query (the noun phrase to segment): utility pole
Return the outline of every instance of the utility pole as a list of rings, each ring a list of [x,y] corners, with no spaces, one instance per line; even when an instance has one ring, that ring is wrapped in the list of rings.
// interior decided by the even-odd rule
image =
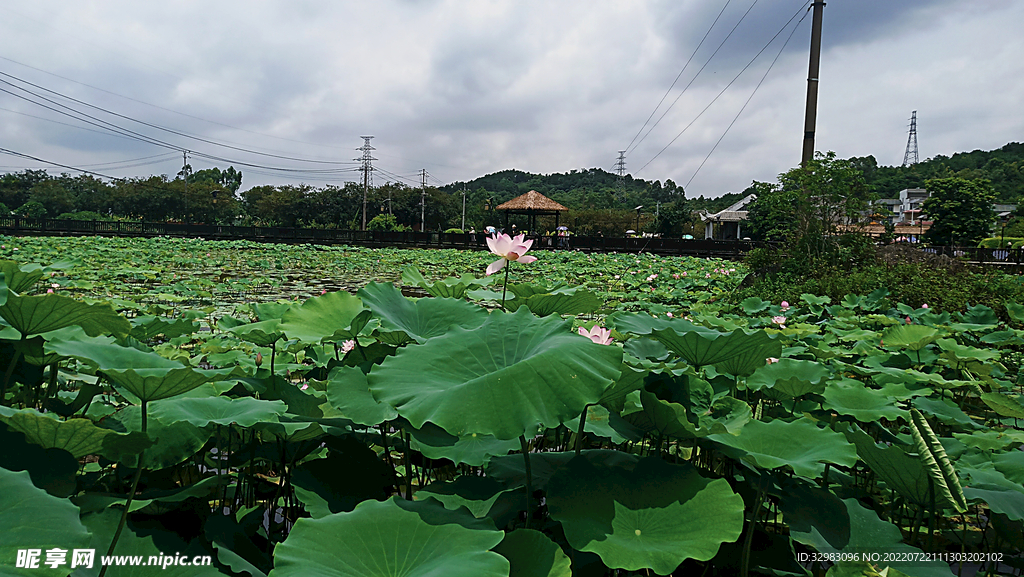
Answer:
[[[353,160],[361,160],[363,163],[362,169],[364,178],[364,191],[362,205],[362,225],[361,230],[366,230],[367,222],[367,202],[368,190],[370,182],[370,174],[373,170],[372,165],[372,161],[376,159],[371,156],[371,151],[376,149],[370,145],[370,141],[374,136],[361,136],[364,140],[364,145],[356,149],[363,152],[362,156]]]
[[[427,173],[426,169],[421,169],[421,232],[425,232],[425,190],[427,177]]]
[[[902,166],[905,167],[919,163],[917,135],[916,120],[916,110],[912,112],[912,117],[910,120],[909,135],[904,160]]]
[[[812,4],[813,14],[808,81],[806,101],[806,109],[801,166],[805,167],[809,161],[813,159],[816,122],[816,113],[821,40],[822,15],[825,2],[820,0],[815,0]]]
[[[462,223],[461,230],[465,231],[465,225],[466,203],[466,197],[467,193],[465,183],[464,185],[464,189],[462,194],[463,198],[462,217]]]

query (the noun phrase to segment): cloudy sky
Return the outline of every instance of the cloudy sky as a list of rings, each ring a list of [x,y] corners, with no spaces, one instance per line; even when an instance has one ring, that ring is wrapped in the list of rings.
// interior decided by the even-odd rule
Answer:
[[[619,150],[626,150],[626,170],[636,177],[685,184],[688,197],[740,191],[753,180],[771,180],[800,161],[811,23],[806,0],[497,1],[383,0],[372,2],[180,0],[176,2],[9,0],[0,6],[0,148],[115,177],[177,173],[184,148],[194,169],[233,165],[244,173],[243,187],[301,181],[316,185],[356,180],[362,135],[373,135],[375,183],[394,179],[417,184],[423,168],[435,186],[511,168],[542,174],[596,166],[613,171]],[[816,148],[846,157],[873,154],[882,165],[902,164],[911,110],[917,110],[920,159],[1024,141],[1024,34],[1024,2],[1013,0],[830,0],[824,11]],[[47,167],[43,162],[0,153],[0,172]]]

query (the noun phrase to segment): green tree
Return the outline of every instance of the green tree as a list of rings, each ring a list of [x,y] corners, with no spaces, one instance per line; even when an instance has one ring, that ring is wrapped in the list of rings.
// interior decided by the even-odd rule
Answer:
[[[27,199],[31,202],[36,202],[40,204],[44,207],[47,214],[52,215],[57,215],[62,213],[75,211],[76,205],[73,193],[64,187],[62,183],[56,179],[49,179],[40,182],[33,186]]]
[[[687,230],[691,230],[695,219],[685,199],[681,198],[678,200],[662,204],[655,223],[655,231],[666,237],[680,237]]]
[[[756,199],[749,205],[746,226],[752,238],[756,240],[777,242],[789,240],[795,235],[797,222],[798,191],[790,189],[783,189],[780,185],[772,183],[754,181],[743,193],[750,194],[756,194]]]
[[[937,244],[951,243],[965,245],[972,245],[988,235],[996,218],[991,206],[996,198],[996,192],[989,181],[984,179],[968,180],[958,177],[929,179],[925,185],[930,194],[922,206],[922,211],[934,221],[924,236],[926,242]]]

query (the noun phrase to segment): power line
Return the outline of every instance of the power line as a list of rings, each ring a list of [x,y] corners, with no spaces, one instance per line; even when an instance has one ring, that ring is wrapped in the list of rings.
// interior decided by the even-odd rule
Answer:
[[[0,71],[0,75],[17,81],[54,95],[105,113],[120,118],[141,124],[159,130],[212,145],[252,154],[286,160],[316,164],[328,164],[333,165],[352,164],[348,162],[342,162],[307,159],[261,152],[245,148],[218,142],[140,120],[91,104]],[[41,98],[45,98],[28,90],[5,81],[0,81]]]
[[[738,119],[760,87],[781,55],[798,28],[806,17],[806,12],[803,17],[799,20],[785,41],[777,54],[754,89],[721,136],[684,186],[684,190],[693,180]]]
[[[686,62],[656,106],[644,123],[630,142],[625,149],[629,150],[630,148],[656,113],[688,66],[724,12],[731,2],[731,0],[726,0],[725,4],[692,53]]]
[[[690,81],[673,101],[671,105],[665,110],[655,123],[633,148],[630,152],[640,145],[674,106],[685,92],[695,81],[700,74],[717,54],[729,39],[753,8],[757,4],[758,0],[754,0],[734,26],[707,60],[701,67]]]
[[[636,172],[639,173],[663,153],[684,133],[720,98],[775,40],[805,8],[810,1],[808,0],[797,11],[783,26],[754,56],[734,77],[697,115],[692,121],[688,124],[667,144]]]

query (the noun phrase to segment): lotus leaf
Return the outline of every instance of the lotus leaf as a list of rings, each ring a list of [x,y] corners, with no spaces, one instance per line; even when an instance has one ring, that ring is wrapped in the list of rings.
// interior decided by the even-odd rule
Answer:
[[[509,573],[509,563],[505,558],[489,550],[502,541],[503,533],[487,528],[486,522],[476,520],[465,512],[446,510],[434,501],[408,502],[393,498],[385,502],[363,501],[352,512],[335,514],[318,519],[299,519],[286,539],[275,549],[275,567],[269,577],[429,577],[439,575],[451,577],[506,577]]]
[[[680,333],[674,328],[652,330],[652,337],[661,342],[673,352],[695,366],[715,365],[716,369],[738,376],[746,376],[763,365],[768,357],[781,357],[782,345],[781,341],[773,339],[764,331],[745,332],[739,329],[730,333],[721,333],[716,331],[698,330]]]
[[[942,357],[948,359],[953,362],[960,363],[971,361],[980,361],[984,362],[997,361],[1001,356],[999,352],[959,344],[954,339],[939,339],[935,342],[944,351]]]
[[[743,501],[724,479],[709,480],[702,477],[689,465],[671,465],[658,458],[642,458],[632,471],[611,467],[597,467],[583,457],[576,457],[554,476],[548,487],[547,503],[552,518],[561,522],[567,539],[574,549],[597,553],[609,568],[635,570],[649,568],[662,575],[670,573],[686,559],[708,560],[715,556],[721,543],[737,540],[743,527]]]
[[[840,414],[852,416],[862,422],[873,422],[883,418],[889,420],[894,421],[901,418],[909,422],[909,413],[895,405],[883,390],[878,390],[867,387],[864,383],[851,379],[843,379],[838,381],[829,382],[823,393],[824,399],[823,406]]]
[[[24,336],[41,334],[71,326],[79,326],[90,336],[110,334],[122,339],[131,332],[131,324],[127,319],[117,313],[111,305],[105,303],[89,304],[67,297],[52,294],[36,296],[9,296],[6,302],[0,308],[0,316]]]
[[[510,561],[510,570],[509,577],[572,577],[572,573],[570,560],[556,543],[552,542],[544,533],[530,529],[520,529],[505,534],[503,540],[494,550]]]
[[[66,549],[83,548],[89,543],[89,533],[79,520],[79,510],[66,499],[57,498],[34,486],[28,472],[13,472],[0,467],[0,485],[3,489],[0,493],[0,526],[3,532],[3,538],[0,542],[0,557],[3,561],[3,574],[8,575],[46,575],[56,577],[67,575],[66,567],[51,568],[45,564],[47,549],[58,548]],[[36,568],[15,568],[19,549],[37,549],[41,551]]]
[[[731,397],[725,397],[713,400],[709,397],[704,401],[689,406],[664,400],[651,393],[645,391],[640,394],[643,411],[629,414],[626,419],[635,426],[648,432],[657,432],[668,437],[685,439],[700,438],[715,434],[736,435],[752,417],[750,408],[747,403]]]
[[[746,315],[753,315],[769,309],[771,306],[771,301],[764,301],[757,297],[749,297],[740,302],[740,305]]]
[[[286,411],[286,404],[278,400],[272,401],[255,399],[250,397],[232,398],[217,396],[207,397],[187,397],[175,399],[170,402],[156,402],[150,406],[150,416],[168,424],[184,421],[202,429],[213,425],[229,425],[236,424],[246,428],[258,422],[275,421]]]
[[[245,341],[250,342],[259,346],[268,347],[277,341],[283,338],[284,334],[280,329],[281,322],[280,319],[271,319],[252,323],[239,325],[228,329],[230,333]]]
[[[137,317],[131,320],[132,327],[130,336],[142,342],[147,342],[160,335],[168,339],[182,335],[190,335],[198,329],[198,325],[194,321],[187,319],[167,319],[159,316],[148,315]]]
[[[570,332],[571,323],[554,317],[540,318],[523,309],[514,314],[493,313],[482,326],[472,331],[456,328],[423,344],[405,347],[370,372],[368,378],[370,389],[376,399],[392,406],[418,429],[426,422],[436,423],[452,435],[489,434],[503,440],[518,438],[537,424],[552,428],[580,414],[584,406],[597,402],[603,392],[620,374],[622,350],[614,346],[599,345]]]
[[[484,309],[461,300],[446,298],[426,298],[413,301],[402,296],[401,292],[391,284],[373,282],[358,291],[363,302],[378,317],[382,320],[382,325],[389,330],[401,331],[421,343],[432,337],[443,335],[454,325],[467,329],[473,329],[481,325],[488,317]]]
[[[47,449],[62,449],[70,453],[76,460],[88,455],[97,454],[116,460],[127,454],[136,454],[152,444],[145,434],[140,433],[120,434],[114,431],[97,427],[89,419],[77,418],[62,421],[49,414],[43,414],[33,409],[25,409],[18,411],[0,406],[0,420],[6,423],[12,429],[23,433],[28,441]]]
[[[587,415],[584,425],[585,432],[601,437],[610,439],[613,444],[620,444],[628,440],[635,442],[641,440],[641,435],[638,430],[617,414],[609,412],[607,408],[600,405],[592,405],[587,408]],[[579,423],[579,417],[564,424],[571,431],[578,431]]]
[[[419,501],[428,498],[435,499],[449,509],[454,510],[465,506],[475,518],[484,518],[497,500],[506,490],[500,483],[493,479],[487,477],[471,476],[461,476],[454,481],[433,483],[415,493],[414,498]]]
[[[827,366],[815,362],[788,358],[780,358],[777,363],[764,364],[755,370],[751,376],[746,379],[745,384],[748,389],[758,390],[765,388],[771,388],[789,397],[799,397],[809,393],[821,393],[825,388],[824,380],[832,373]]]
[[[881,342],[887,347],[891,347],[916,351],[920,350],[940,338],[941,334],[937,329],[917,324],[895,326],[890,327],[883,332],[881,336]]]
[[[347,418],[358,424],[366,426],[374,426],[386,421],[395,419],[399,414],[389,405],[380,403],[374,399],[370,392],[366,375],[362,370],[356,367],[336,367],[330,372],[327,387],[327,394],[329,402]]]
[[[544,452],[540,453],[532,453],[530,457],[534,490],[543,490],[556,472],[576,456],[574,452]],[[526,478],[524,460],[520,454],[492,458],[486,468],[487,475],[503,482],[506,487],[513,488],[524,486]],[[603,450],[583,450],[579,455],[596,466],[623,468],[632,471],[640,457],[618,451]]]
[[[886,447],[879,447],[872,438],[858,428],[848,425],[846,429],[840,429],[856,447],[858,455],[878,477],[885,481],[886,485],[912,503],[922,506],[930,505],[930,498],[928,474],[920,458],[908,454],[907,450],[897,445]],[[945,501],[945,496],[936,493],[937,503],[943,506],[953,506],[952,501]]]
[[[723,446],[726,453],[739,460],[748,461],[764,469],[772,469],[789,466],[798,475],[812,479],[816,478],[823,472],[825,462],[851,467],[857,462],[857,450],[839,433],[818,427],[814,422],[807,419],[800,419],[789,423],[779,420],[769,422],[751,421],[744,425],[738,436],[723,434],[712,435],[707,438]]]
[[[981,395],[982,401],[998,414],[1005,417],[1011,417],[1017,419],[1024,419],[1024,406],[1018,401],[1013,398],[1003,394],[990,392]]]
[[[1024,520],[1024,490],[1001,490],[972,487],[964,487],[964,494],[969,502],[984,502],[992,511],[1003,514],[1012,520]]]
[[[912,422],[910,427],[915,449],[925,468],[934,483],[934,491],[936,500],[941,498],[952,503],[957,511],[961,513],[966,512],[967,506],[960,483],[954,468],[947,456],[941,443],[922,414],[917,409],[911,409]]]
[[[1012,446],[1017,445],[1024,444],[1024,431],[1018,431],[1010,429],[1004,430],[992,430],[980,432],[977,431],[969,434],[961,433],[953,433],[953,437],[965,444],[965,445],[987,451],[1001,451]]]
[[[279,329],[292,339],[296,339],[309,343],[318,344],[322,341],[336,341],[352,339],[365,327],[372,313],[365,310],[359,298],[346,292],[331,292],[321,296],[309,299],[298,306],[290,308],[282,313]]]

